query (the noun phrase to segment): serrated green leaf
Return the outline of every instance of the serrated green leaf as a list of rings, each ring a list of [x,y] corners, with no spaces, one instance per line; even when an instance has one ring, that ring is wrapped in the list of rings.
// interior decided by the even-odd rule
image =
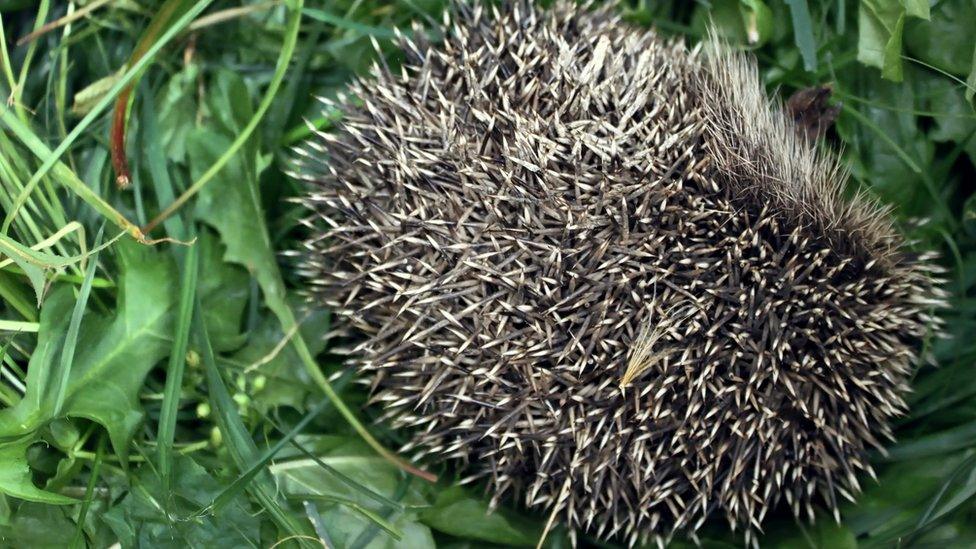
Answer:
[[[165,157],[175,162],[183,162],[186,158],[186,136],[194,127],[198,107],[195,100],[196,92],[196,83],[199,77],[199,68],[197,64],[189,63],[182,70],[174,75],[160,92],[153,103],[158,112],[159,145],[163,148],[158,152],[165,153]]]
[[[273,308],[284,299],[285,292],[269,237],[263,221],[264,215],[258,193],[257,180],[262,167],[255,153],[257,139],[255,136],[225,167],[210,184],[200,190],[195,209],[196,218],[214,227],[220,234],[226,249],[224,256],[225,261],[242,265],[257,279],[269,304]],[[232,142],[230,133],[219,132],[209,128],[199,128],[190,133],[187,139],[192,178],[199,178],[224,152]],[[247,95],[246,87],[239,76],[229,71],[218,73],[216,86],[223,91],[215,101],[215,110],[235,110],[245,121],[250,108],[245,106]],[[225,118],[221,123],[231,130],[237,122]]]
[[[55,505],[62,505],[78,503],[75,499],[41,489],[34,485],[26,457],[26,452],[33,440],[30,436],[20,440],[6,443],[0,445],[0,492],[11,496],[30,501]]]
[[[857,178],[870,186],[872,191],[885,203],[894,205],[899,213],[906,216],[926,216],[944,222],[948,214],[943,203],[932,196],[925,179],[935,154],[934,144],[919,130],[915,88],[908,83],[918,80],[914,78],[902,85],[874,78],[861,79],[855,93],[867,102],[865,107],[845,105],[841,119],[853,114],[856,122],[851,133],[846,138],[847,144],[855,151],[853,171]],[[909,74],[914,75],[918,68],[908,66]]]
[[[968,102],[965,96],[965,88],[947,78],[937,76],[924,80],[925,103],[927,110],[933,113],[933,117],[935,124],[929,133],[929,139],[940,142],[951,142],[961,146],[972,161],[976,164],[976,111]]]
[[[52,293],[41,312],[41,327],[37,348],[29,363],[25,397],[14,407],[0,411],[0,436],[8,437],[29,435],[56,417],[81,417],[97,422],[107,429],[115,451],[123,460],[127,459],[129,439],[142,419],[142,408],[138,401],[138,392],[148,371],[167,353],[171,335],[169,326],[173,295],[174,268],[168,256],[125,239],[116,248],[122,272],[116,314],[111,319],[89,311],[78,335],[78,343],[60,414],[55,416],[51,400],[45,398],[57,356],[65,336],[74,301],[71,288],[64,286]]]

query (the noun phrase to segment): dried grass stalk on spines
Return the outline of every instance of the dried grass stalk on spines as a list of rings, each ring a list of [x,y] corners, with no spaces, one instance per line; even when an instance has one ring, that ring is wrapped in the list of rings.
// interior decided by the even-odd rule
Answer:
[[[836,509],[838,497],[854,497],[868,450],[891,438],[888,419],[905,411],[904,394],[920,340],[939,325],[931,312],[943,302],[932,257],[909,254],[883,209],[863,197],[842,198],[845,173],[834,158],[799,137],[764,93],[750,61],[715,42],[699,51],[622,24],[612,13],[559,3],[547,12],[518,1],[498,10],[477,5],[456,10],[443,44],[404,41],[405,67],[395,74],[382,66],[352,86],[339,132],[318,134],[303,149],[296,174],[308,182],[311,237],[301,255],[312,298],[333,309],[352,342],[351,361],[364,370],[390,422],[415,428],[408,451],[469,464],[470,480],[487,479],[495,498],[517,494],[527,505],[556,510],[569,525],[632,543],[692,532],[708,517],[723,517],[751,540],[768,510],[784,500],[797,515],[812,516],[817,503]]]

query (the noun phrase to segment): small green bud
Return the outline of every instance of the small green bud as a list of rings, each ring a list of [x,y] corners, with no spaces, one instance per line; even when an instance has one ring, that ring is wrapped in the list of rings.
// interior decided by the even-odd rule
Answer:
[[[249,396],[243,393],[236,393],[233,395],[233,399],[241,408],[246,408],[250,405],[251,400]]]
[[[197,405],[196,411],[198,418],[205,418],[209,416],[211,412],[211,408],[208,402],[202,402]]]

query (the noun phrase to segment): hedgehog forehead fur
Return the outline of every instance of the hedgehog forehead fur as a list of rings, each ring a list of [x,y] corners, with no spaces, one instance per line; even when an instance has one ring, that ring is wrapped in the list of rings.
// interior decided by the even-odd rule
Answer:
[[[334,310],[341,332],[356,342],[350,357],[367,375],[390,420],[416,433],[406,450],[465,463],[471,480],[486,479],[496,501],[507,493],[558,515],[570,526],[633,543],[695,531],[708,517],[722,517],[751,538],[769,509],[784,500],[797,515],[812,515],[818,503],[836,510],[839,496],[854,497],[858,472],[870,471],[865,452],[890,437],[888,418],[901,413],[918,342],[939,323],[930,312],[943,301],[931,256],[910,255],[882,209],[863,197],[841,198],[846,174],[831,155],[813,149],[766,98],[752,62],[716,43],[695,49],[625,25],[607,9],[593,10],[562,2],[545,11],[526,2],[510,2],[500,9],[455,5],[445,38],[438,44],[402,39],[405,63],[396,73],[382,65],[352,87],[338,131],[317,134],[301,149],[295,176],[307,181],[310,237],[301,256],[312,299]]]

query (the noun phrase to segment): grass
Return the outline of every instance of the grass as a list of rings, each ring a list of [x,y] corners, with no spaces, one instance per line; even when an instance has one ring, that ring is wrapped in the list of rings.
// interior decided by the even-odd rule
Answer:
[[[301,285],[280,253],[298,246],[300,211],[287,200],[301,191],[285,174],[293,146],[309,134],[305,121],[326,130],[338,119],[314,98],[335,95],[376,58],[371,39],[395,62],[391,37],[415,20],[430,29],[444,8],[441,0],[246,1],[76,2],[0,0],[0,214],[0,546],[110,547],[151,546],[466,547],[535,545],[548,517],[507,506],[490,516],[481,490],[457,485],[458,471],[439,463],[409,464],[391,453],[406,437],[373,421],[380,411],[365,405],[367,393],[320,341],[329,326],[328,312],[307,309],[298,294]],[[618,6],[627,20],[696,42],[711,20],[724,38],[754,53],[770,92],[783,98],[804,87],[830,82],[843,109],[829,140],[851,167],[853,183],[888,204],[918,248],[939,250],[948,273],[953,308],[945,314],[951,338],[931,342],[934,363],[918,368],[909,413],[899,421],[889,453],[872,457],[879,479],[861,478],[864,494],[842,509],[840,524],[825,516],[811,525],[779,513],[768,519],[762,545],[792,547],[976,545],[976,251],[976,113],[973,104],[976,9],[970,1],[902,2],[712,0],[696,2],[630,0]],[[701,538],[719,546],[742,541],[717,522],[706,525]],[[565,547],[569,533],[557,526],[545,546]],[[130,187],[117,186],[119,169],[129,172]],[[583,545],[614,546],[583,537]]]

